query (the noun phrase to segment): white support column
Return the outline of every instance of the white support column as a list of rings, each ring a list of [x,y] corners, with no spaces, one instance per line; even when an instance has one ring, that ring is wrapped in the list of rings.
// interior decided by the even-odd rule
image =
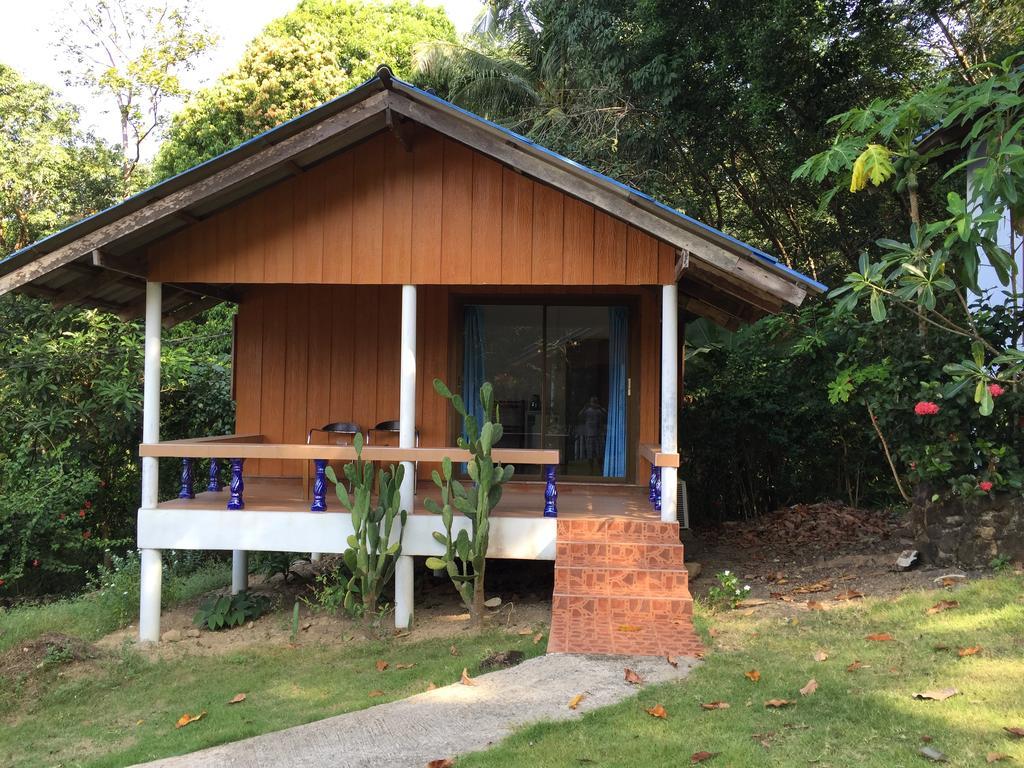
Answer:
[[[661,391],[661,448],[663,452],[676,452],[678,448],[678,383],[678,305],[677,286],[674,284],[662,286]],[[675,522],[677,518],[677,468],[664,466],[661,470],[661,519],[665,522]]]
[[[146,282],[144,369],[143,443],[159,442],[160,403],[160,373],[162,301],[162,284],[158,282]],[[151,549],[142,549],[141,555],[139,641],[159,641],[162,579],[161,550]],[[141,502],[142,508],[153,508],[157,505],[159,474],[158,458],[145,456],[142,460]]]
[[[404,285],[402,289],[402,301],[400,362],[399,447],[412,448],[416,443],[416,376],[417,288],[413,285]],[[407,628],[411,622],[413,611],[414,570],[412,556],[403,555],[398,558],[395,573],[395,628]],[[416,479],[414,462],[403,462],[404,476],[400,491],[401,507],[411,515],[413,511]]]
[[[246,550],[232,550],[232,581],[231,594],[237,594],[248,590],[248,559]]]

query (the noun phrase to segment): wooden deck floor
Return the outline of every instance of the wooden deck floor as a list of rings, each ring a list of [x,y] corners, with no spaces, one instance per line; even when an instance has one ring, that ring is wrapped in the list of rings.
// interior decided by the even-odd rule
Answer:
[[[659,520],[658,515],[648,501],[646,487],[628,485],[569,483],[561,483],[558,487],[558,514],[559,518],[606,517],[624,517],[641,520]],[[303,498],[301,481],[294,479],[254,478],[246,481],[244,494],[245,508],[249,512],[268,511],[309,512],[310,500]],[[542,517],[545,485],[541,482],[512,482],[505,486],[502,500],[494,514],[501,517]],[[159,509],[225,509],[228,497],[228,490],[218,493],[204,492],[196,494],[195,499],[173,499],[158,504]],[[437,498],[437,489],[428,480],[418,483],[414,514],[431,514],[422,507],[422,500],[427,497]],[[332,488],[328,494],[327,502],[328,512],[344,511]]]

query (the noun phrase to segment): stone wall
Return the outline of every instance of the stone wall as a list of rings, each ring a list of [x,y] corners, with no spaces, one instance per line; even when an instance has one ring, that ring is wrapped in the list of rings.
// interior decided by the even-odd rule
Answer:
[[[965,500],[957,497],[930,502],[930,491],[919,489],[911,509],[910,524],[922,561],[939,565],[959,565],[967,567],[987,567],[994,558],[1002,557],[1012,562],[1024,562],[1024,497],[1018,494],[999,494]]]

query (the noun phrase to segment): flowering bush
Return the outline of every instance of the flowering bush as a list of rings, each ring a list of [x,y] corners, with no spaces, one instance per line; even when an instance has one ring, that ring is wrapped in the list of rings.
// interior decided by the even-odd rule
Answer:
[[[725,608],[734,609],[751,589],[749,585],[740,586],[740,579],[729,570],[724,570],[715,575],[719,585],[710,588],[708,592],[708,599],[713,608]]]

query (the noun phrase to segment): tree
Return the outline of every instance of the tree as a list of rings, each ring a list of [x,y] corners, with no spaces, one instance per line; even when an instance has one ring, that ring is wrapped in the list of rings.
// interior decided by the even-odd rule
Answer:
[[[295,10],[270,23],[249,45],[237,67],[208,88],[200,91],[172,122],[168,136],[158,155],[155,172],[158,177],[173,175],[236,146],[247,139],[334,98],[372,76],[379,65],[388,63],[399,78],[410,73],[412,48],[422,40],[454,40],[454,31],[443,10],[404,0],[385,4],[324,0],[303,0]]]
[[[106,207],[118,197],[118,154],[99,139],[78,129],[78,112],[70,105],[60,102],[49,87],[25,80],[11,67],[0,64],[0,254],[6,255],[71,222]]]
[[[68,6],[77,19],[61,29],[60,48],[75,62],[76,67],[64,73],[68,84],[88,87],[98,96],[111,99],[116,105],[121,135],[123,193],[128,194],[141,159],[143,145],[153,136],[159,137],[168,120],[167,103],[187,96],[187,90],[181,80],[181,74],[192,69],[198,60],[217,40],[199,20],[189,0],[173,5],[169,2],[153,2],[134,7],[126,0],[84,0]]]
[[[866,305],[877,336],[892,336],[901,351],[890,360],[880,359],[878,343],[864,344],[863,337],[841,357],[839,374],[830,387],[833,401],[844,402],[855,396],[863,400],[892,465],[892,472],[905,498],[901,475],[887,443],[893,443],[913,482],[944,481],[963,496],[995,489],[1024,490],[1024,475],[1019,452],[1024,378],[1024,354],[1017,344],[1024,335],[1024,314],[1017,289],[1020,266],[999,245],[997,231],[1007,209],[1016,212],[1024,199],[1024,72],[1024,53],[971,69],[971,84],[956,77],[902,100],[878,99],[834,118],[838,131],[831,147],[799,166],[794,177],[831,182],[831,197],[888,187],[906,199],[906,236],[899,239],[882,237],[863,252],[857,268],[832,293],[838,315],[853,315]],[[919,205],[920,186],[930,175],[956,181],[954,190],[948,191],[945,209],[930,214]],[[979,289],[978,271],[984,255],[1008,294],[1009,301],[994,300]],[[966,200],[956,189],[965,190],[967,169],[971,174],[972,199]]]

